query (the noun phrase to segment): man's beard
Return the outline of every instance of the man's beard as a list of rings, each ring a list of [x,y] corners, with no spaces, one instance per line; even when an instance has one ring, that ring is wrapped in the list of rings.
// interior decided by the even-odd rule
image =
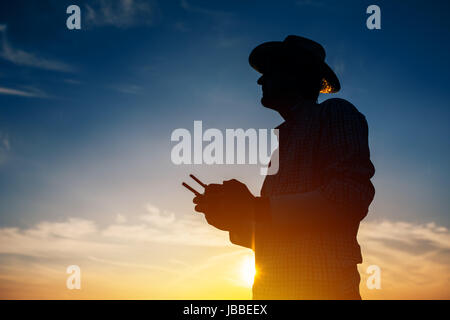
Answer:
[[[286,108],[284,99],[280,97],[278,97],[268,96],[263,94],[262,98],[261,99],[261,104],[265,107],[274,110],[278,112],[283,112],[285,109]]]
[[[262,98],[261,99],[261,103],[264,107],[278,111],[280,104],[280,99],[279,99],[265,95],[263,94]]]

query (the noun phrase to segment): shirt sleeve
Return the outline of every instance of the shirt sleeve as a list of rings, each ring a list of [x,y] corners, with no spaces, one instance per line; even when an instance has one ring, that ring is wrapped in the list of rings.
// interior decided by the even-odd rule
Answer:
[[[376,170],[370,160],[370,153],[368,143],[368,127],[366,119],[352,104],[342,99],[332,99],[333,102],[324,107],[324,118],[322,122],[322,129],[320,145],[320,158],[325,159],[321,177],[323,182],[320,188],[322,195],[330,201],[355,213],[357,219],[362,220],[367,213],[368,207],[374,198],[375,190],[370,180]]]
[[[229,236],[230,242],[236,245],[242,246],[254,250],[255,248],[255,224],[252,222],[243,222],[243,223],[229,231]]]

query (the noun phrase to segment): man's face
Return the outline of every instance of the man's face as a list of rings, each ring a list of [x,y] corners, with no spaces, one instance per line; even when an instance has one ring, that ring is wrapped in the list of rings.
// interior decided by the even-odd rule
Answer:
[[[285,103],[289,99],[298,91],[298,73],[289,72],[286,68],[273,68],[272,69],[265,71],[258,80],[257,83],[262,86],[262,94],[261,103],[266,107],[279,111]]]

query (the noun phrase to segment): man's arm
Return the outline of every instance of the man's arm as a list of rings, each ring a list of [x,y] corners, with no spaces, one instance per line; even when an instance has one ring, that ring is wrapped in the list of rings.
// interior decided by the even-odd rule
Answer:
[[[240,225],[236,227],[229,231],[229,238],[232,243],[236,245],[242,246],[254,250],[255,248],[255,226],[253,222],[249,221],[243,221]]]
[[[269,199],[260,197],[252,197],[250,201],[252,202],[252,207],[253,211],[248,215],[244,217],[238,224],[229,230],[230,241],[234,244],[246,247],[255,250],[255,237],[257,226],[257,224],[266,225],[271,223],[271,219]]]

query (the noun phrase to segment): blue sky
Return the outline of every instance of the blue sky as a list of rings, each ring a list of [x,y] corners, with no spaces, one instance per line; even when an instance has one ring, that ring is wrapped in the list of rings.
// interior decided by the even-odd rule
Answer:
[[[450,73],[448,1],[327,1],[323,0],[261,1],[183,1],[103,0],[78,1],[49,0],[45,1],[1,1],[0,6],[0,289],[3,298],[202,298],[251,298],[250,286],[239,278],[241,262],[253,260],[250,251],[230,244],[226,233],[209,228],[203,216],[193,212],[192,195],[179,184],[192,172],[207,183],[235,177],[246,183],[258,195],[263,178],[259,173],[259,165],[175,166],[170,159],[172,130],[179,128],[193,129],[193,120],[203,120],[203,128],[273,128],[283,121],[278,114],[260,106],[261,88],[255,83],[260,75],[247,64],[250,51],[262,42],[283,39],[290,34],[305,36],[322,43],[327,52],[327,61],[341,79],[342,91],[335,95],[320,95],[319,102],[332,96],[350,100],[368,119],[371,157],[377,171],[373,180],[377,193],[358,235],[365,261],[360,267],[362,298],[449,298],[447,276],[450,271],[449,197],[450,171],[448,77]],[[65,289],[66,267],[74,263],[83,267],[83,290],[76,292]],[[365,267],[378,264],[383,271],[383,291],[365,289]],[[81,7],[81,30],[67,30],[66,7],[75,3]],[[381,30],[368,30],[366,8],[375,3],[381,8]]]
[[[191,169],[211,181],[236,174],[251,185],[256,194],[262,180],[237,168],[226,168],[176,167],[170,163],[170,135],[174,128],[192,128],[194,120],[203,120],[205,127],[228,128],[272,128],[281,122],[279,115],[260,106],[260,88],[256,84],[258,74],[248,66],[247,57],[252,48],[264,41],[281,40],[288,34],[298,34],[319,41],[327,51],[327,60],[341,79],[342,91],[334,96],[348,99],[368,118],[372,158],[377,170],[374,181],[378,192],[368,219],[392,218],[420,222],[431,220],[448,227],[449,151],[449,112],[447,98],[449,66],[449,23],[445,15],[450,8],[446,1],[424,2],[378,1],[382,16],[382,30],[370,31],[365,26],[367,1],[345,1],[337,3],[329,1],[130,1],[130,10],[120,8],[121,2],[91,1],[17,1],[1,4],[0,99],[0,132],[2,141],[0,172],[0,224],[26,226],[41,220],[77,215],[84,216],[111,210],[127,210],[127,204],[151,197],[161,206],[190,211],[189,195],[179,188],[179,182]],[[82,30],[67,31],[65,8],[71,4],[79,4],[82,15]],[[322,94],[320,100],[330,97]],[[180,200],[173,204],[174,197]]]

